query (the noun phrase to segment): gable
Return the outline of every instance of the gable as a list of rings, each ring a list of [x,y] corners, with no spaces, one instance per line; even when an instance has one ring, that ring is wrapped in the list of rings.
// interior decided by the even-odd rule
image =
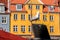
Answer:
[[[25,4],[42,4],[44,3],[40,0],[30,0]]]

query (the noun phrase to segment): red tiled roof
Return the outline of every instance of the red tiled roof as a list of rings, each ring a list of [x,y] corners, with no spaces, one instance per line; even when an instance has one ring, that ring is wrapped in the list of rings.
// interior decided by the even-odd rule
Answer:
[[[58,7],[55,6],[58,6],[58,0],[40,0],[44,3],[45,7],[43,10],[43,12],[48,12],[48,8],[49,4],[51,7],[51,5],[55,5],[54,13],[55,12],[59,12]],[[48,6],[46,6],[47,4]]]
[[[44,4],[49,5],[58,5],[58,0],[41,0]]]
[[[0,40],[27,40],[27,39],[20,36],[15,35],[10,33],[5,32],[0,30]]]
[[[10,8],[11,11],[16,11],[16,5],[11,5]],[[23,5],[22,11],[25,11],[25,7]]]
[[[8,1],[7,3],[7,0],[0,0],[0,3],[4,3],[7,8]]]
[[[12,11],[16,11],[16,4],[23,4],[28,0],[11,0],[10,3],[11,1],[10,10]],[[21,11],[25,11],[25,8],[24,5]]]
[[[10,2],[13,4],[19,4],[17,3],[23,4],[28,0],[11,0]]]
[[[48,6],[47,8],[46,6],[43,10],[43,12],[49,12]],[[55,7],[54,11],[52,12],[60,12],[58,8],[59,7]],[[51,12],[51,11],[50,10],[50,12]]]

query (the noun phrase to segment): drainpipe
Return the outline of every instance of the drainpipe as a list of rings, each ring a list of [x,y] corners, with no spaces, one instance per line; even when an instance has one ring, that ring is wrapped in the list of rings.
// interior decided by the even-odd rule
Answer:
[[[10,0],[8,0],[8,13],[10,13]]]

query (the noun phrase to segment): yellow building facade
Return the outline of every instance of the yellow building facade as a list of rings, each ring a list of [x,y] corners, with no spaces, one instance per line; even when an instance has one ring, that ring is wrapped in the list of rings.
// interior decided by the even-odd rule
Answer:
[[[25,11],[12,11],[11,14],[11,20],[10,18],[11,22],[10,27],[10,32],[13,34],[24,36],[29,37],[27,36],[31,37],[35,37],[34,36],[32,32],[32,24],[45,24],[47,27],[50,35],[52,35],[56,36],[60,35],[60,30],[59,32],[60,28],[60,24],[59,26],[60,22],[60,14],[57,12],[43,12],[43,3],[41,1],[37,0],[31,0],[26,3],[22,5],[25,7]],[[34,16],[35,16],[38,11],[39,11],[40,15],[39,14],[39,19],[35,21],[32,21],[32,23],[29,19]],[[16,16],[18,17],[13,17]],[[22,16],[23,16],[23,17],[22,18]]]

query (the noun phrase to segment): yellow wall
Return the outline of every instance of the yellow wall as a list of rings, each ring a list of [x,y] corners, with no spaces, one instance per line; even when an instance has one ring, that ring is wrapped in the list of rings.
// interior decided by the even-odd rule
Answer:
[[[23,35],[27,34],[31,34],[28,32],[28,28],[27,28],[30,24],[31,26],[31,22],[28,20],[27,16],[29,15],[26,13],[23,13],[24,14],[25,14],[26,20],[21,20],[21,14],[23,14],[19,12],[12,12],[11,15],[11,33],[20,35],[21,34],[25,34]],[[25,25],[26,27],[25,31],[26,29],[26,31],[27,32],[23,33],[19,30],[21,30],[21,25]],[[18,26],[18,31],[17,32],[13,32],[13,26],[16,25]],[[13,14],[17,14],[18,15],[18,19],[16,20],[15,21],[13,16],[15,15]]]
[[[50,35],[60,35],[59,29],[60,31],[59,26],[59,14],[57,13],[46,13],[45,15],[47,16],[47,20],[45,21],[44,22],[43,17],[44,13],[40,14],[40,22],[39,20],[31,22],[33,23],[40,24],[45,24],[47,27]],[[50,32],[50,26],[54,26],[54,32]],[[50,15],[53,15],[54,17],[54,21],[50,21]]]
[[[25,5],[25,11],[26,9],[27,13],[23,12],[11,12],[11,27],[10,25],[11,31],[10,29],[11,33],[19,35],[31,35],[31,32],[28,32],[28,26],[32,24],[31,23],[29,20],[28,19],[28,15],[31,14],[33,16],[35,16],[37,12],[38,11],[40,12],[40,19],[36,21],[33,21],[32,23],[37,24],[45,24],[47,27],[50,34],[51,35],[60,35],[59,32],[59,14],[57,13],[49,13],[47,12],[46,14],[41,11],[43,10],[43,5],[40,5],[40,9],[38,9],[40,10],[36,10],[36,4],[34,4],[34,3],[37,3],[36,0],[34,0],[34,2],[32,0],[30,1],[33,2],[33,3],[32,5],[31,3],[32,7],[32,10],[28,9],[29,4],[25,4],[24,7]],[[25,25],[26,29],[25,28],[26,32],[24,33],[21,32],[21,25]],[[13,32],[13,25],[17,25],[18,27],[18,31],[17,32]],[[21,15],[22,13],[26,15],[25,16],[26,20],[21,20]],[[54,26],[54,32],[52,33],[50,33],[50,26]],[[14,14],[18,14],[18,19],[16,20],[14,20],[13,16]],[[53,15],[54,17],[54,21],[51,22],[49,18],[50,18],[50,15]],[[47,21],[43,21],[43,16],[44,14],[47,16]],[[28,3],[30,3],[29,1]],[[38,4],[40,4],[39,2]]]

